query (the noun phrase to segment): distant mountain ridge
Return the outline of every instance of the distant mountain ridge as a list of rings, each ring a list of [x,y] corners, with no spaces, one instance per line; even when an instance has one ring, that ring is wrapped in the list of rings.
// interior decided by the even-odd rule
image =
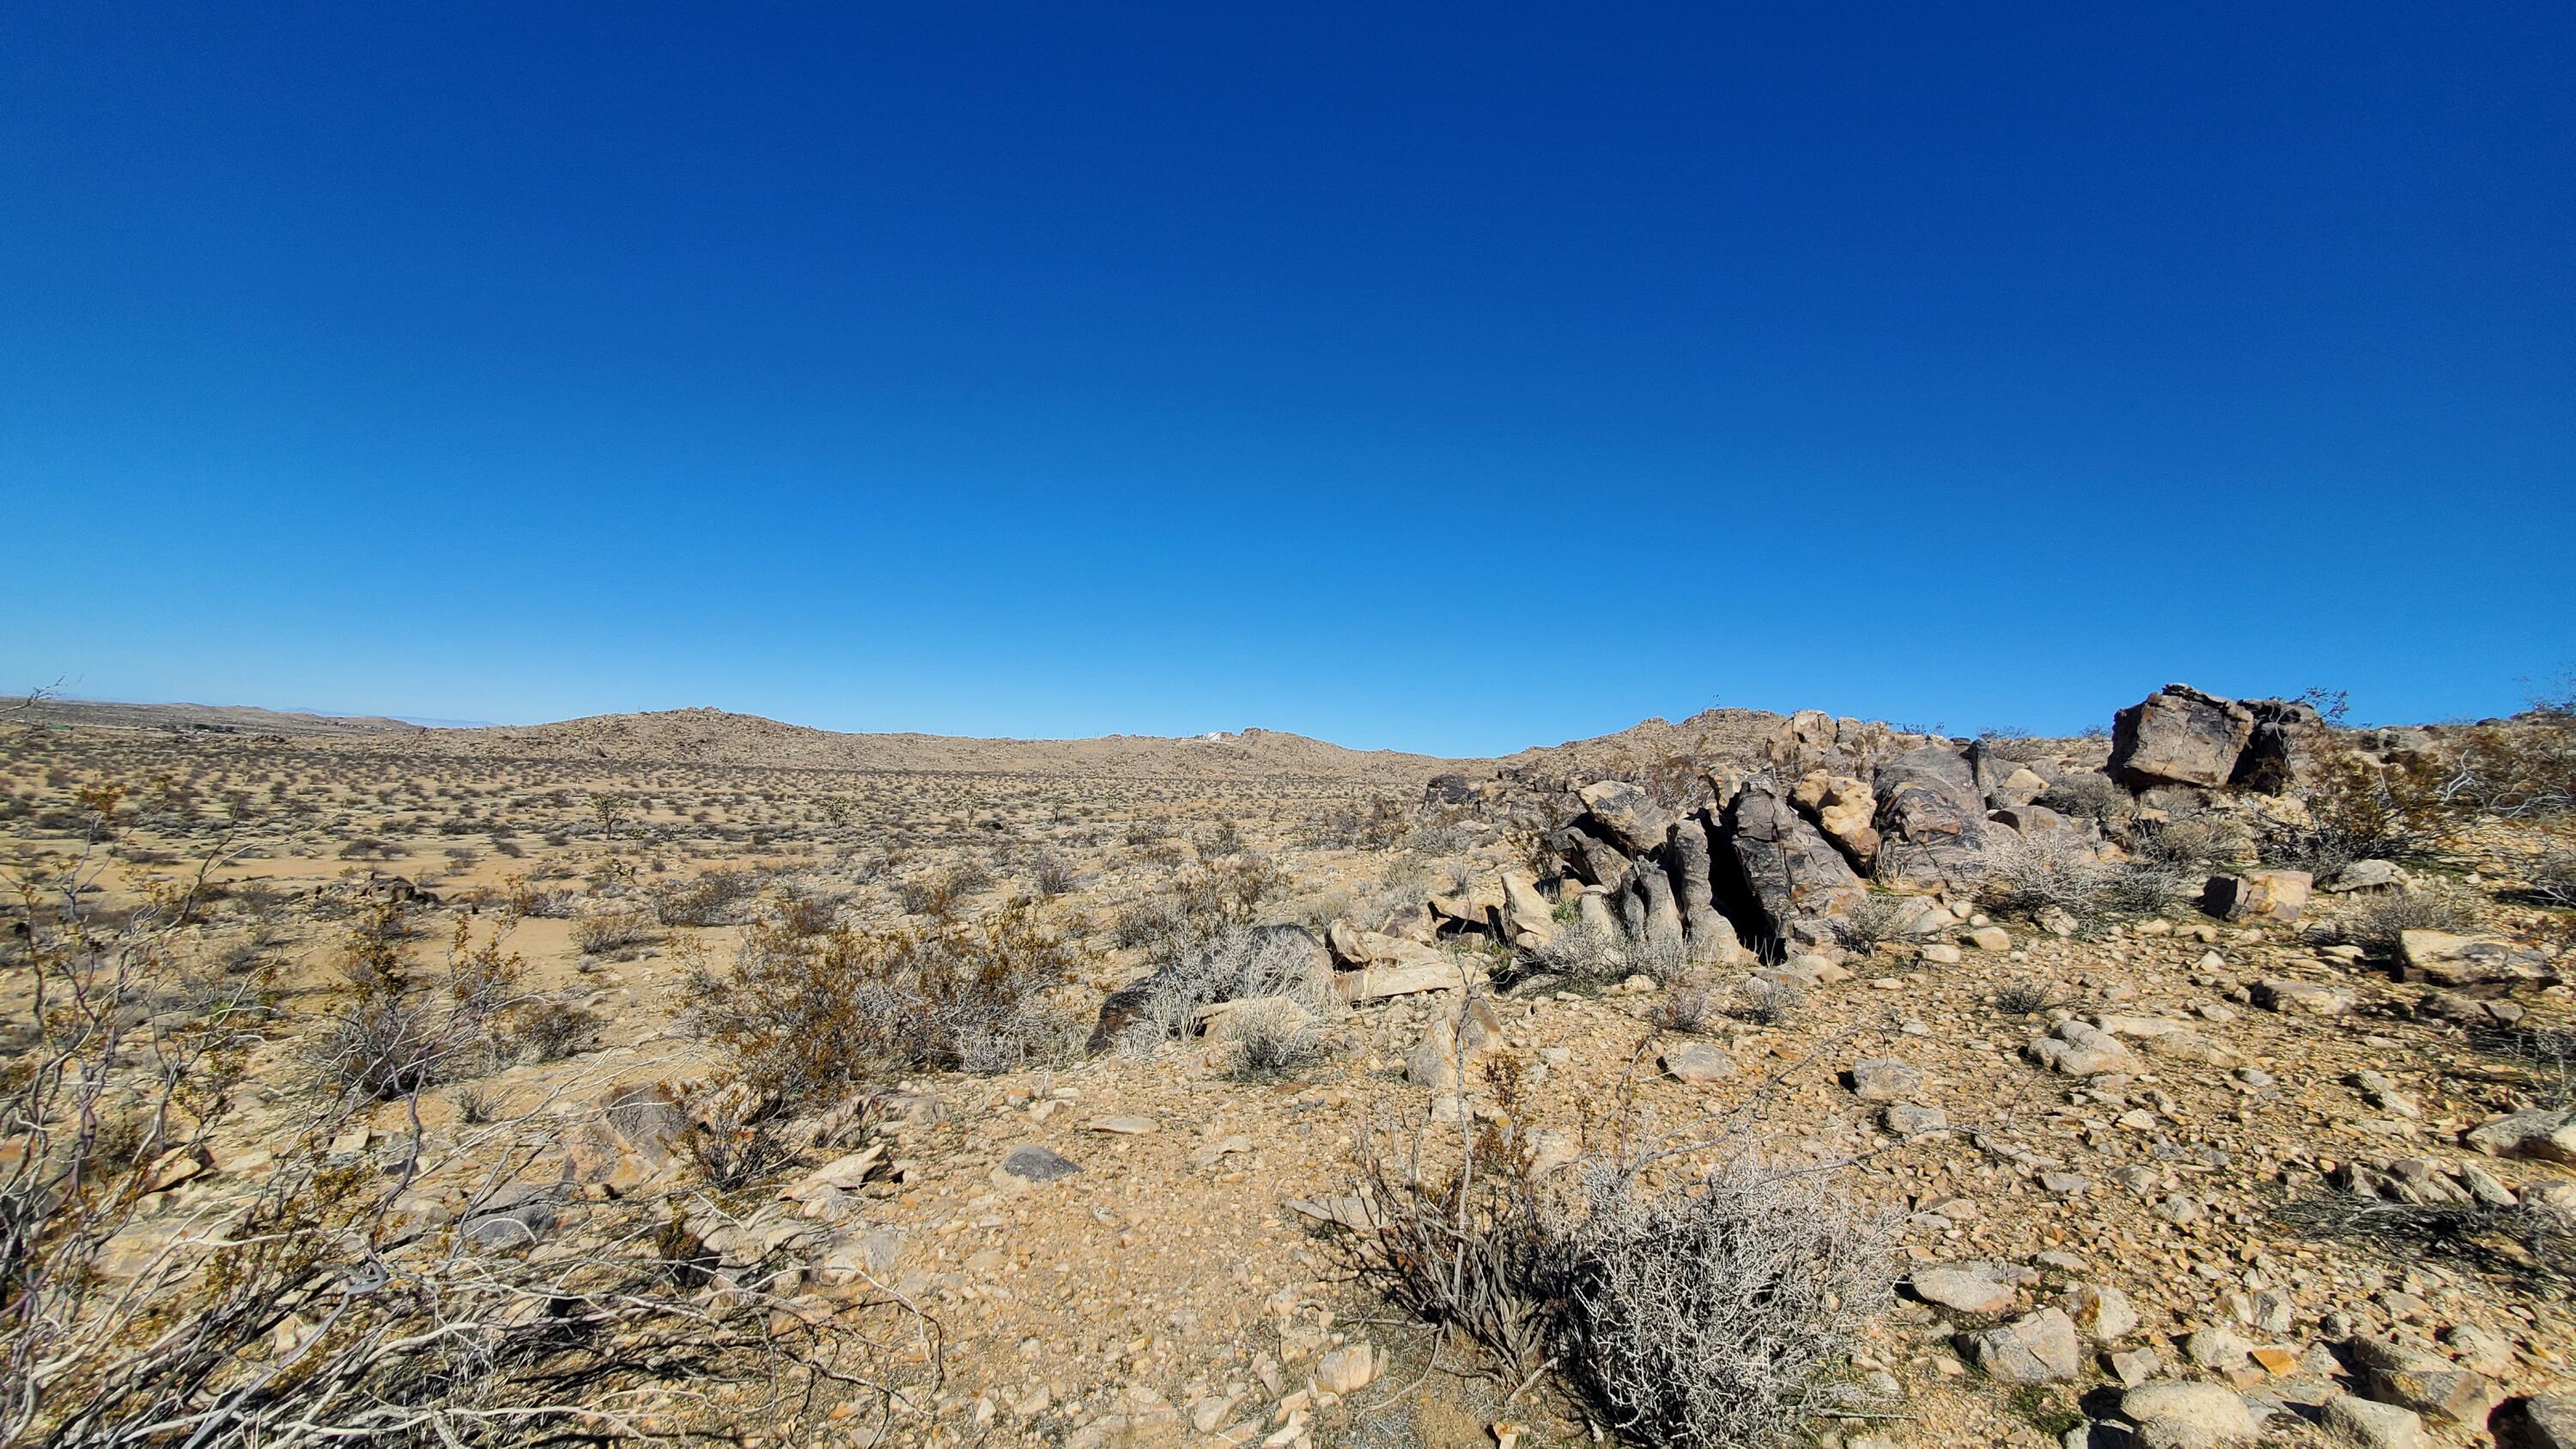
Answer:
[[[30,722],[47,725],[340,738],[419,732],[423,726],[394,718],[375,716],[342,716],[307,711],[270,709],[256,706],[183,703],[148,704],[53,697],[36,700],[23,715]]]
[[[1438,757],[1397,752],[1353,750],[1304,736],[1260,729],[1182,738],[1124,735],[1068,740],[979,739],[914,733],[851,733],[828,731],[710,707],[595,716],[534,726],[419,730],[364,742],[367,747],[415,753],[510,758],[692,763],[738,767],[946,772],[1049,772],[1253,776],[1281,774],[1386,781],[1419,780],[1451,765]]]

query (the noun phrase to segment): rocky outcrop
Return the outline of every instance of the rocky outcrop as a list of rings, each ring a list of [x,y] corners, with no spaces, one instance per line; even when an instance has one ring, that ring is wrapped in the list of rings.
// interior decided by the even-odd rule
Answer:
[[[2109,774],[2136,789],[2164,783],[2218,788],[2230,782],[2253,734],[2256,718],[2247,706],[2182,684],[2172,684],[2115,715]]]
[[[1572,872],[1576,878],[1589,885],[1615,885],[1624,879],[1631,865],[1629,856],[1579,822],[1549,832],[1544,843]]]
[[[1915,748],[1880,764],[1872,781],[1878,802],[1874,823],[1878,839],[1874,873],[1880,881],[1921,886],[1969,885],[1983,878],[1987,831],[1986,804],[1967,753],[1939,743]]]
[[[1870,784],[1858,778],[1817,769],[1801,777],[1792,793],[1792,800],[1845,855],[1859,873],[1873,870],[1881,838],[1873,822],[1878,802]]]
[[[1624,781],[1604,781],[1584,786],[1577,793],[1586,806],[1585,821],[1593,832],[1631,857],[1659,850],[1665,843],[1676,818],[1675,813],[1656,804],[1641,787]]]
[[[1797,924],[1840,912],[1866,896],[1867,888],[1841,853],[1783,797],[1762,786],[1750,784],[1742,788],[1726,808],[1724,823],[1730,857],[1762,935],[1775,940],[1786,938]]]
[[[2135,791],[2175,785],[2205,789],[2228,787],[2276,794],[2290,791],[2308,778],[2328,727],[2316,710],[2307,703],[2275,699],[2231,700],[2181,684],[2171,684],[2115,715],[2112,752],[2106,772]]]

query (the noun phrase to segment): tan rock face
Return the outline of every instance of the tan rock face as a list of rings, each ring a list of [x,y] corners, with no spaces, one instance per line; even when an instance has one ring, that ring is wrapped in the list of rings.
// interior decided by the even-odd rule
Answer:
[[[2234,922],[2265,921],[2284,924],[2298,921],[2308,902],[2313,882],[2312,875],[2303,871],[2280,869],[2254,870],[2226,880],[2216,889],[2217,903],[2224,918]]]
[[[2166,784],[2217,787],[2228,783],[2254,732],[2255,715],[2246,705],[2182,685],[2170,685],[2138,704],[2120,711],[2115,718],[2110,772],[2135,786]]]
[[[1856,869],[1864,873],[1873,870],[1881,838],[1872,822],[1878,803],[1869,783],[1854,777],[1815,769],[1802,777],[1793,791],[1792,800],[1815,822],[1820,830],[1852,859]]]

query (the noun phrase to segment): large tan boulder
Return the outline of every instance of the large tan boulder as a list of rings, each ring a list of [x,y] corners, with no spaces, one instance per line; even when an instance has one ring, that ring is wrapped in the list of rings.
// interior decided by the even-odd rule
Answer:
[[[1587,816],[1604,838],[1632,857],[1662,848],[1677,816],[1674,812],[1655,803],[1640,786],[1621,781],[1602,781],[1581,787],[1577,792],[1586,807]]]
[[[2267,921],[2283,924],[2297,922],[2306,907],[2314,881],[2309,872],[2284,869],[2262,869],[2217,879],[2211,885],[2209,903],[2213,913],[2233,922]]]
[[[1878,803],[1870,784],[1855,777],[1815,769],[1799,779],[1791,798],[1863,873],[1873,869],[1880,842],[1879,833],[1872,823]]]
[[[2174,683],[2115,715],[2109,773],[2135,788],[2168,783],[2213,788],[2228,784],[2255,730],[2256,714],[2244,704]]]

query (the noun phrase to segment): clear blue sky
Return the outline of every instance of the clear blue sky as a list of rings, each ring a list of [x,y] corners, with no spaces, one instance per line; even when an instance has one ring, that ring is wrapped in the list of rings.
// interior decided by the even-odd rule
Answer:
[[[512,721],[708,703],[828,727],[1033,736],[1274,726],[1359,745],[1491,753],[1726,704],[2070,731],[2175,678],[2238,694],[2340,685],[2376,720],[2501,713],[2576,658],[2568,536],[2576,467],[2576,10],[2566,5],[1144,6],[167,5],[21,2],[0,9],[0,471],[11,579],[0,601],[0,686]]]

